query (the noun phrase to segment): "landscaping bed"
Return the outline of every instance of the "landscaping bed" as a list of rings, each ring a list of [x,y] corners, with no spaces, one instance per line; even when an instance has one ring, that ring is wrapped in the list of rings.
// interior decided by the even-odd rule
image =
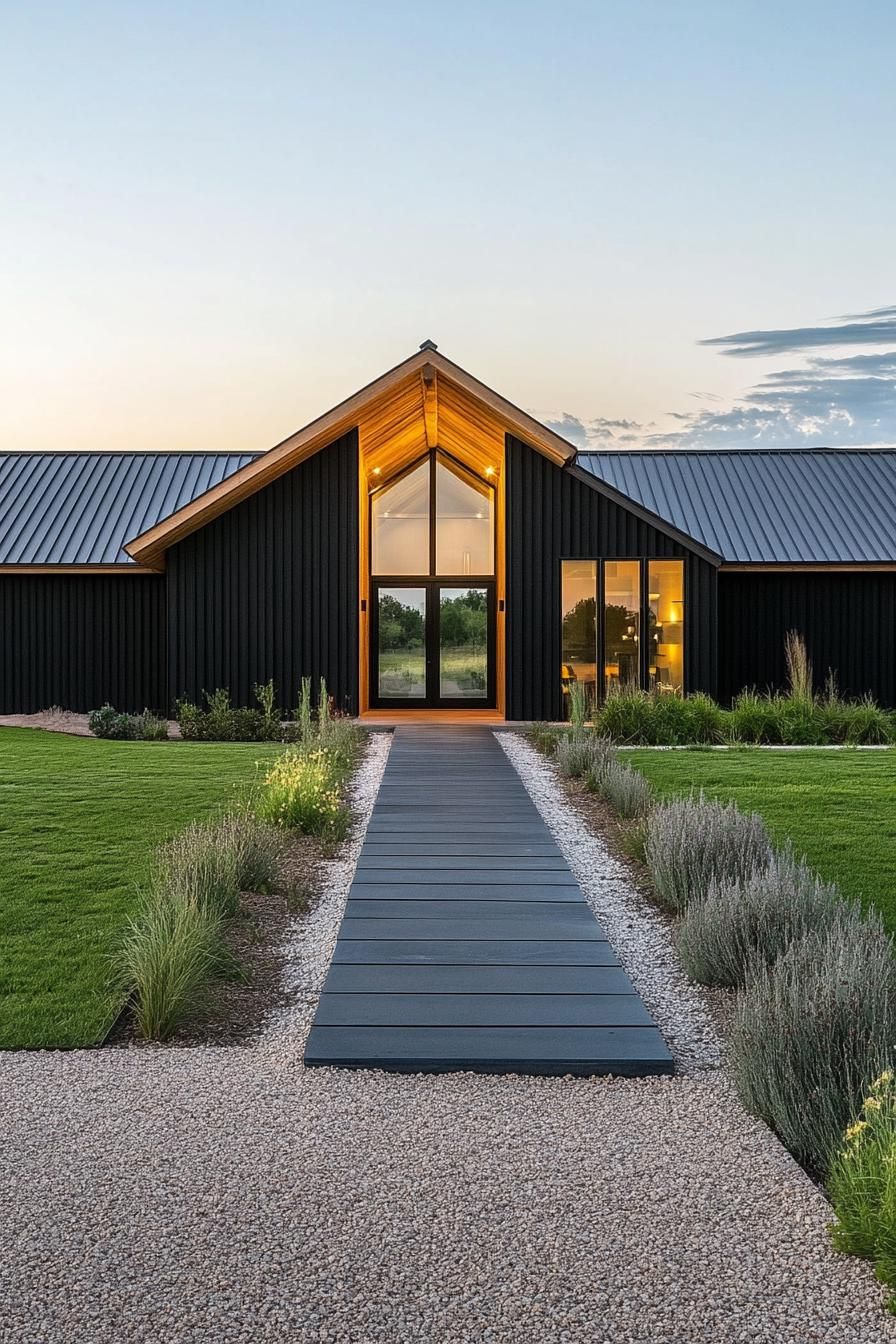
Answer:
[[[229,963],[227,973],[218,976],[186,1011],[166,1043],[177,1046],[242,1044],[253,1039],[274,1015],[287,1009],[292,997],[284,976],[286,949],[292,924],[306,914],[322,889],[324,863],[332,850],[314,836],[295,836],[285,842],[282,859],[285,891],[241,892],[239,914],[227,922],[221,938]],[[118,1046],[145,1046],[132,1014],[125,1009],[106,1043]]]
[[[561,733],[537,725],[530,736],[552,759],[552,771],[569,797],[580,801],[582,787],[616,812],[616,820],[598,816],[599,829],[611,833],[618,848],[642,861],[649,883],[644,890],[667,917],[682,968],[691,981],[729,999],[721,1018],[727,1034],[730,1075],[744,1109],[767,1123],[811,1177],[821,1182],[831,1197],[835,1218],[831,1231],[838,1249],[871,1261],[891,1294],[888,1305],[896,1312],[896,1049],[896,949],[873,896],[864,889],[864,905],[810,865],[785,832],[774,838],[758,811],[743,811],[724,794],[714,798],[692,788],[656,795],[633,761],[668,761],[666,754],[619,752],[608,738],[587,727],[581,718]],[[630,932],[623,926],[622,961]],[[817,773],[820,754],[811,754]]]

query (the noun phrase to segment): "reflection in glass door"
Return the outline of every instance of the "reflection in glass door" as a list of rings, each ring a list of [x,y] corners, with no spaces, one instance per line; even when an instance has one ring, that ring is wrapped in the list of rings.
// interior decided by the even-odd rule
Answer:
[[[439,698],[443,701],[483,701],[488,697],[489,667],[489,611],[488,590],[483,587],[462,588],[441,586],[439,590]]]
[[[427,695],[427,659],[426,655],[427,615],[427,591],[425,587],[380,587],[377,596],[376,629],[376,687],[378,700],[396,702],[425,702]]]
[[[399,580],[374,584],[371,638],[371,676],[372,700],[380,707],[408,708],[439,707],[493,707],[495,694],[495,612],[494,585],[488,580],[466,584],[456,578],[452,584],[432,580],[404,583]]]

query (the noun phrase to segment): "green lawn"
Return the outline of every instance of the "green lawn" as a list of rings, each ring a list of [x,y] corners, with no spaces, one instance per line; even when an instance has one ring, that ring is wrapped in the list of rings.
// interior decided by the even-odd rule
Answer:
[[[0,729],[0,1046],[70,1046],[94,1043],[102,1038],[120,1007],[108,989],[108,955],[134,901],[136,884],[145,876],[151,848],[193,818],[211,813],[255,776],[255,763],[279,750],[270,744],[142,743],[99,741],[31,730]]]
[[[689,791],[692,787],[704,789],[707,794],[736,800],[742,809],[759,811],[778,842],[790,837],[795,847],[821,874],[837,882],[844,894],[876,905],[896,934],[896,751],[798,750],[662,751],[635,749],[625,752],[625,758],[642,770],[661,794]]]

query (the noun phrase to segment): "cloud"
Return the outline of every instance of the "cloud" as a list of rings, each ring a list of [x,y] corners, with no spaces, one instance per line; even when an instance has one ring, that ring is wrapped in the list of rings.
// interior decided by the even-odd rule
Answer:
[[[552,418],[539,417],[545,426],[582,449],[588,447],[588,436],[585,424],[582,420],[563,411],[558,417]]]
[[[868,311],[863,314],[852,314],[842,315],[836,320],[848,322],[870,320],[882,317],[896,316],[896,306],[888,306]]]
[[[773,329],[742,332],[705,339],[698,343],[703,346],[719,348],[723,354],[733,357],[767,356],[826,346],[881,344],[896,343],[896,307],[889,306],[864,313],[834,320],[834,324],[787,329]]]
[[[840,375],[852,375],[861,374],[884,377],[896,374],[896,350],[880,353],[849,356],[837,358],[809,357],[802,368],[774,371],[765,376],[764,383],[769,384],[776,382],[788,383],[802,379],[825,379]]]
[[[646,428],[635,420],[601,418],[586,421],[563,411],[559,416],[552,418],[539,417],[546,426],[581,448],[610,447],[640,441]]]
[[[633,447],[728,448],[755,446],[782,447],[896,445],[896,305],[836,319],[832,325],[736,333],[699,342],[730,356],[805,354],[789,368],[769,371],[728,409],[712,393],[691,393],[702,405],[691,412],[669,411],[664,427],[625,420],[582,420],[567,414],[554,425],[580,447],[593,449]],[[890,345],[890,349],[851,354],[850,349],[867,345]],[[820,347],[839,347],[837,354],[811,353]],[[575,433],[559,428],[560,424],[574,427]]]
[[[647,446],[712,447],[760,445],[781,447],[896,443],[896,350],[884,353],[833,358],[809,357],[804,367],[770,372],[729,411],[704,410],[686,417],[676,416],[680,428],[644,437]]]

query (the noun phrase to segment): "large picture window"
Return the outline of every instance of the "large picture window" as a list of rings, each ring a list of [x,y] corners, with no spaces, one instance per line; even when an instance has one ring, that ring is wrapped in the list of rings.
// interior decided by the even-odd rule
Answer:
[[[563,561],[562,566],[562,686],[565,701],[573,682],[582,684],[590,700],[595,699],[597,672],[597,561]]]
[[[640,560],[604,561],[604,625],[603,650],[604,693],[608,694],[615,688],[640,687],[641,565]]]
[[[616,690],[634,687],[682,695],[684,691],[684,562],[679,559],[609,559],[605,560],[565,560],[561,562],[561,685],[565,703],[572,683],[582,683],[589,697],[612,695]]]
[[[395,575],[427,575],[430,570],[430,465],[428,459],[371,495],[371,567],[374,574]]]
[[[370,496],[371,572],[373,576],[493,576],[495,571],[495,486],[483,480],[442,452],[435,452],[384,484],[376,486]]]
[[[438,458],[436,464],[436,573],[440,575],[491,575],[494,571],[494,491],[492,487],[450,460]]]
[[[682,694],[683,689],[683,621],[684,617],[683,564],[682,560],[659,560],[648,562],[648,684],[654,689]]]

